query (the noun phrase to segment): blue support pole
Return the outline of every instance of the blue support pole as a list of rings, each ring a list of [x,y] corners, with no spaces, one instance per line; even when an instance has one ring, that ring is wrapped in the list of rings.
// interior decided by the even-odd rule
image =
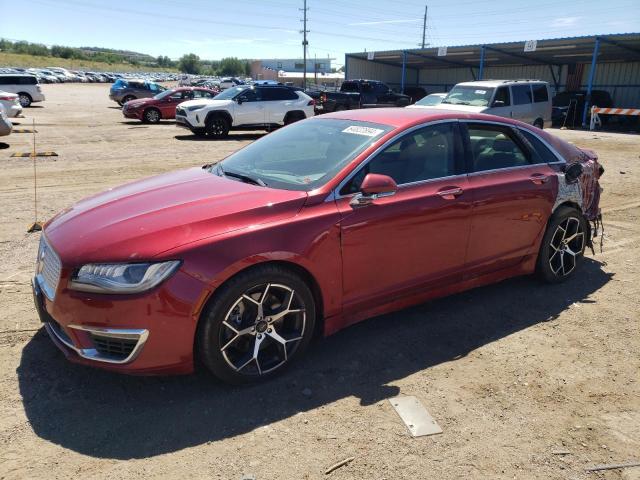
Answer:
[[[483,78],[484,62],[485,52],[485,48],[483,45],[481,48],[481,52],[479,69],[478,80],[482,80]]]
[[[401,86],[401,93],[404,93],[405,82],[406,78],[406,64],[407,56],[406,51],[402,51],[402,65]]]
[[[582,121],[582,127],[586,129],[587,123],[587,116],[589,109],[591,105],[591,97],[593,82],[595,77],[595,73],[600,40],[596,36],[595,43],[592,58],[592,60],[588,83],[587,90],[587,94],[584,107]]]
[[[348,55],[346,54],[345,53],[344,71],[344,79],[346,80],[350,79],[348,77]]]

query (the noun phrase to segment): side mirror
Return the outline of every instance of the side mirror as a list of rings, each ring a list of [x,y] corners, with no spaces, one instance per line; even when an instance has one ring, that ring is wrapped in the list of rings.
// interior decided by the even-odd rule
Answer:
[[[505,106],[505,102],[501,100],[496,100],[492,103],[492,107],[501,107]]]
[[[565,180],[567,184],[572,184],[576,182],[583,173],[583,167],[581,163],[572,163],[564,167]]]
[[[237,97],[236,99],[236,103],[237,101],[238,105],[241,105],[244,101],[245,99],[242,97]]]
[[[394,195],[397,191],[397,185],[393,178],[386,175],[376,174],[371,173],[366,175],[360,187],[361,193],[356,194],[350,202],[351,206],[356,207],[368,205],[378,198]]]

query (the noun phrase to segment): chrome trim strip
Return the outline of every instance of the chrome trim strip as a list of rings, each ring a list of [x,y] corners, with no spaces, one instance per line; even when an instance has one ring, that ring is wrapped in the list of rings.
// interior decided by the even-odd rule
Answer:
[[[99,362],[114,364],[123,364],[131,362],[139,355],[148,338],[149,331],[145,329],[115,329],[95,327],[88,327],[68,324],[68,328],[76,329],[103,336],[121,339],[134,340],[138,340],[131,353],[125,359],[116,359],[102,355],[96,348],[83,349],[79,348],[67,341],[58,334],[55,328],[48,323],[44,323],[47,331],[67,347],[76,352],[80,357]]]
[[[343,198],[349,198],[355,194],[350,194],[343,196],[339,194],[340,191],[349,180],[364,166],[383,150],[402,137],[416,130],[430,126],[445,123],[458,123],[459,119],[443,119],[419,124],[400,132],[384,143],[357,165],[340,183],[324,201],[334,201]],[[397,185],[399,188],[408,185],[412,185],[424,182],[423,181]],[[438,179],[428,179],[426,181],[437,180],[450,177],[442,177]],[[457,177],[465,174],[455,175]]]

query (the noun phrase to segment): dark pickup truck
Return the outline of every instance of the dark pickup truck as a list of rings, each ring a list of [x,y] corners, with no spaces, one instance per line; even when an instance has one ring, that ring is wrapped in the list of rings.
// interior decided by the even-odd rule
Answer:
[[[321,91],[307,91],[306,93],[316,100],[316,113],[325,113],[344,110],[364,108],[395,107],[403,107],[411,104],[411,96],[400,94],[395,92],[385,84],[379,81],[359,79],[360,80],[350,80],[343,82],[339,92]]]

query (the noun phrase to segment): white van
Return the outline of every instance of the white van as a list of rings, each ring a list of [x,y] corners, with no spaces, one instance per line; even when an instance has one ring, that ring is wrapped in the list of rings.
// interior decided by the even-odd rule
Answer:
[[[498,116],[516,119],[533,125],[542,128],[551,126],[552,104],[549,83],[538,80],[486,80],[460,83],[454,86],[440,104],[430,108],[443,109],[490,114]]]
[[[34,75],[24,74],[0,74],[0,90],[18,94],[20,103],[24,108],[29,107],[32,102],[40,102],[46,100],[37,79]]]

